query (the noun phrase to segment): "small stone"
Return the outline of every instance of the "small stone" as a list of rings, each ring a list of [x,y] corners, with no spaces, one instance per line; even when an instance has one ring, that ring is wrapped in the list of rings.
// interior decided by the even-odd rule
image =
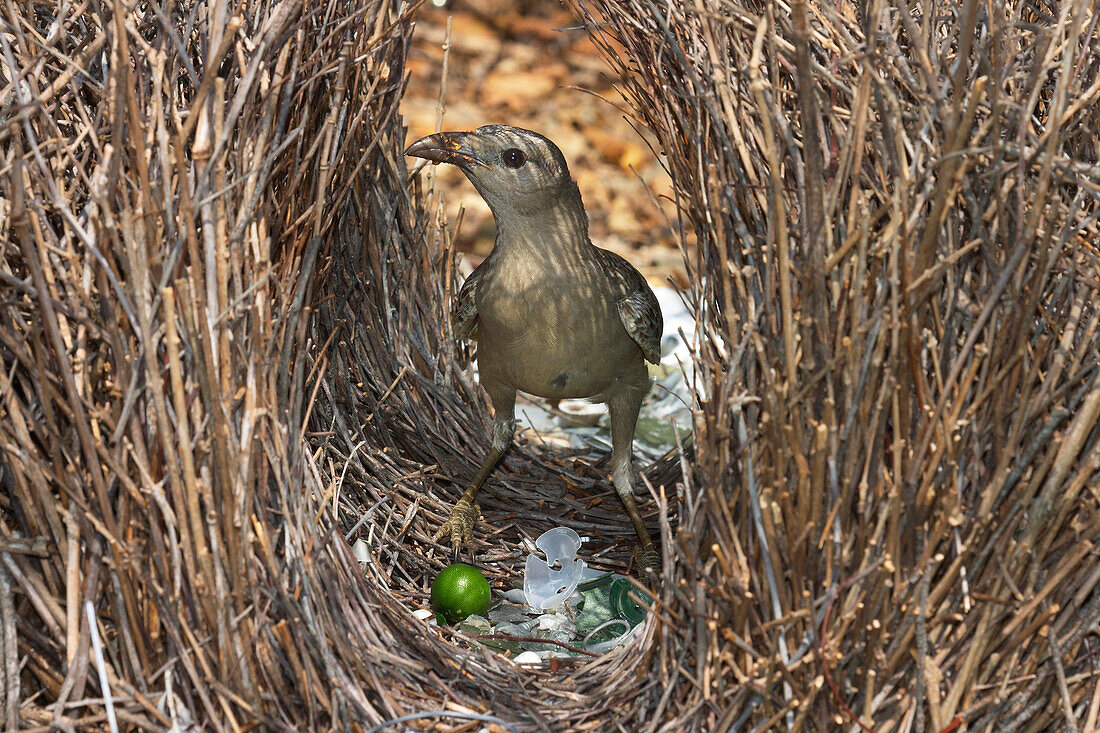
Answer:
[[[426,620],[430,618],[434,617],[434,613],[428,609],[416,609],[413,613],[414,617],[420,620]]]
[[[511,623],[521,623],[529,619],[523,607],[507,603],[501,603],[495,608],[491,610],[487,613],[487,618],[492,624]]]
[[[526,605],[526,597],[524,591],[521,589],[511,589],[501,594],[501,597],[505,600],[515,604]]]

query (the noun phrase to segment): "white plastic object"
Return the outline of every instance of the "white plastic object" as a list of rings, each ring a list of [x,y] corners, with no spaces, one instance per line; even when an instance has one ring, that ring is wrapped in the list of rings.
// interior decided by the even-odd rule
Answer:
[[[528,605],[538,610],[545,610],[561,604],[571,595],[580,582],[585,565],[576,555],[582,543],[578,534],[570,528],[559,527],[543,533],[535,542],[536,547],[546,555],[545,561],[533,554],[529,555],[526,561],[524,580],[524,593]]]
[[[598,654],[602,654],[612,650],[621,645],[630,637],[636,634],[636,629],[641,627],[641,624],[633,629],[629,629],[619,636],[609,640],[585,645],[585,648],[589,651]],[[604,626],[618,624],[629,627],[628,623],[620,619],[613,619]],[[588,635],[588,637],[594,636],[595,630]]]
[[[590,580],[601,577],[607,574],[607,571],[585,566],[582,570],[580,582],[584,582]]]

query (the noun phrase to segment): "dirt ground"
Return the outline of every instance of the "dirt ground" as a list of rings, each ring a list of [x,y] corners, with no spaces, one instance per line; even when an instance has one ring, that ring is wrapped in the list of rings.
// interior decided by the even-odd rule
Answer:
[[[682,259],[675,233],[671,182],[646,139],[630,125],[626,106],[616,90],[613,73],[585,35],[580,21],[554,1],[461,0],[440,8],[426,1],[419,14],[408,64],[409,85],[401,110],[408,126],[409,142],[436,131],[443,83],[443,130],[469,130],[484,124],[501,123],[534,129],[552,139],[565,154],[589,212],[593,242],[625,256],[655,284],[668,281],[682,282]],[[451,225],[465,209],[455,244],[475,266],[492,248],[494,228],[490,212],[458,169],[451,166],[437,166],[437,190],[444,194]],[[449,19],[451,23],[448,69],[443,80],[444,47]]]

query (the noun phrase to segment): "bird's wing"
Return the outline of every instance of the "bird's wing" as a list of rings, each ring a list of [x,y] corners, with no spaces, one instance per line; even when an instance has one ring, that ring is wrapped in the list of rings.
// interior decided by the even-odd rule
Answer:
[[[477,339],[478,318],[476,300],[477,287],[482,273],[480,264],[464,282],[460,290],[455,307],[453,320],[456,336],[460,339]]]
[[[663,331],[663,317],[656,297],[642,275],[625,259],[607,250],[597,249],[602,267],[615,284],[617,290],[622,294],[617,303],[620,319],[629,335],[640,347],[646,360],[659,365],[661,356],[661,339]]]
[[[659,305],[651,289],[646,285],[643,290],[638,290],[618,300],[618,309],[620,318],[629,335],[641,348],[645,359],[654,364],[659,364],[661,357],[661,339],[663,328],[663,320]]]

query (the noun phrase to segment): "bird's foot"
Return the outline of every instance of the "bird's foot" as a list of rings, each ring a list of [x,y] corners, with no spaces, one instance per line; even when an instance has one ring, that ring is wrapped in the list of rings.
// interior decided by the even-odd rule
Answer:
[[[634,563],[640,576],[644,577],[652,574],[659,577],[661,574],[661,558],[654,544],[650,543],[640,543],[635,546],[633,555]]]
[[[449,537],[452,546],[457,547],[464,543],[471,543],[473,539],[473,530],[480,513],[480,509],[478,505],[468,498],[464,496],[457,501],[447,520],[433,536],[433,542],[443,537]]]

